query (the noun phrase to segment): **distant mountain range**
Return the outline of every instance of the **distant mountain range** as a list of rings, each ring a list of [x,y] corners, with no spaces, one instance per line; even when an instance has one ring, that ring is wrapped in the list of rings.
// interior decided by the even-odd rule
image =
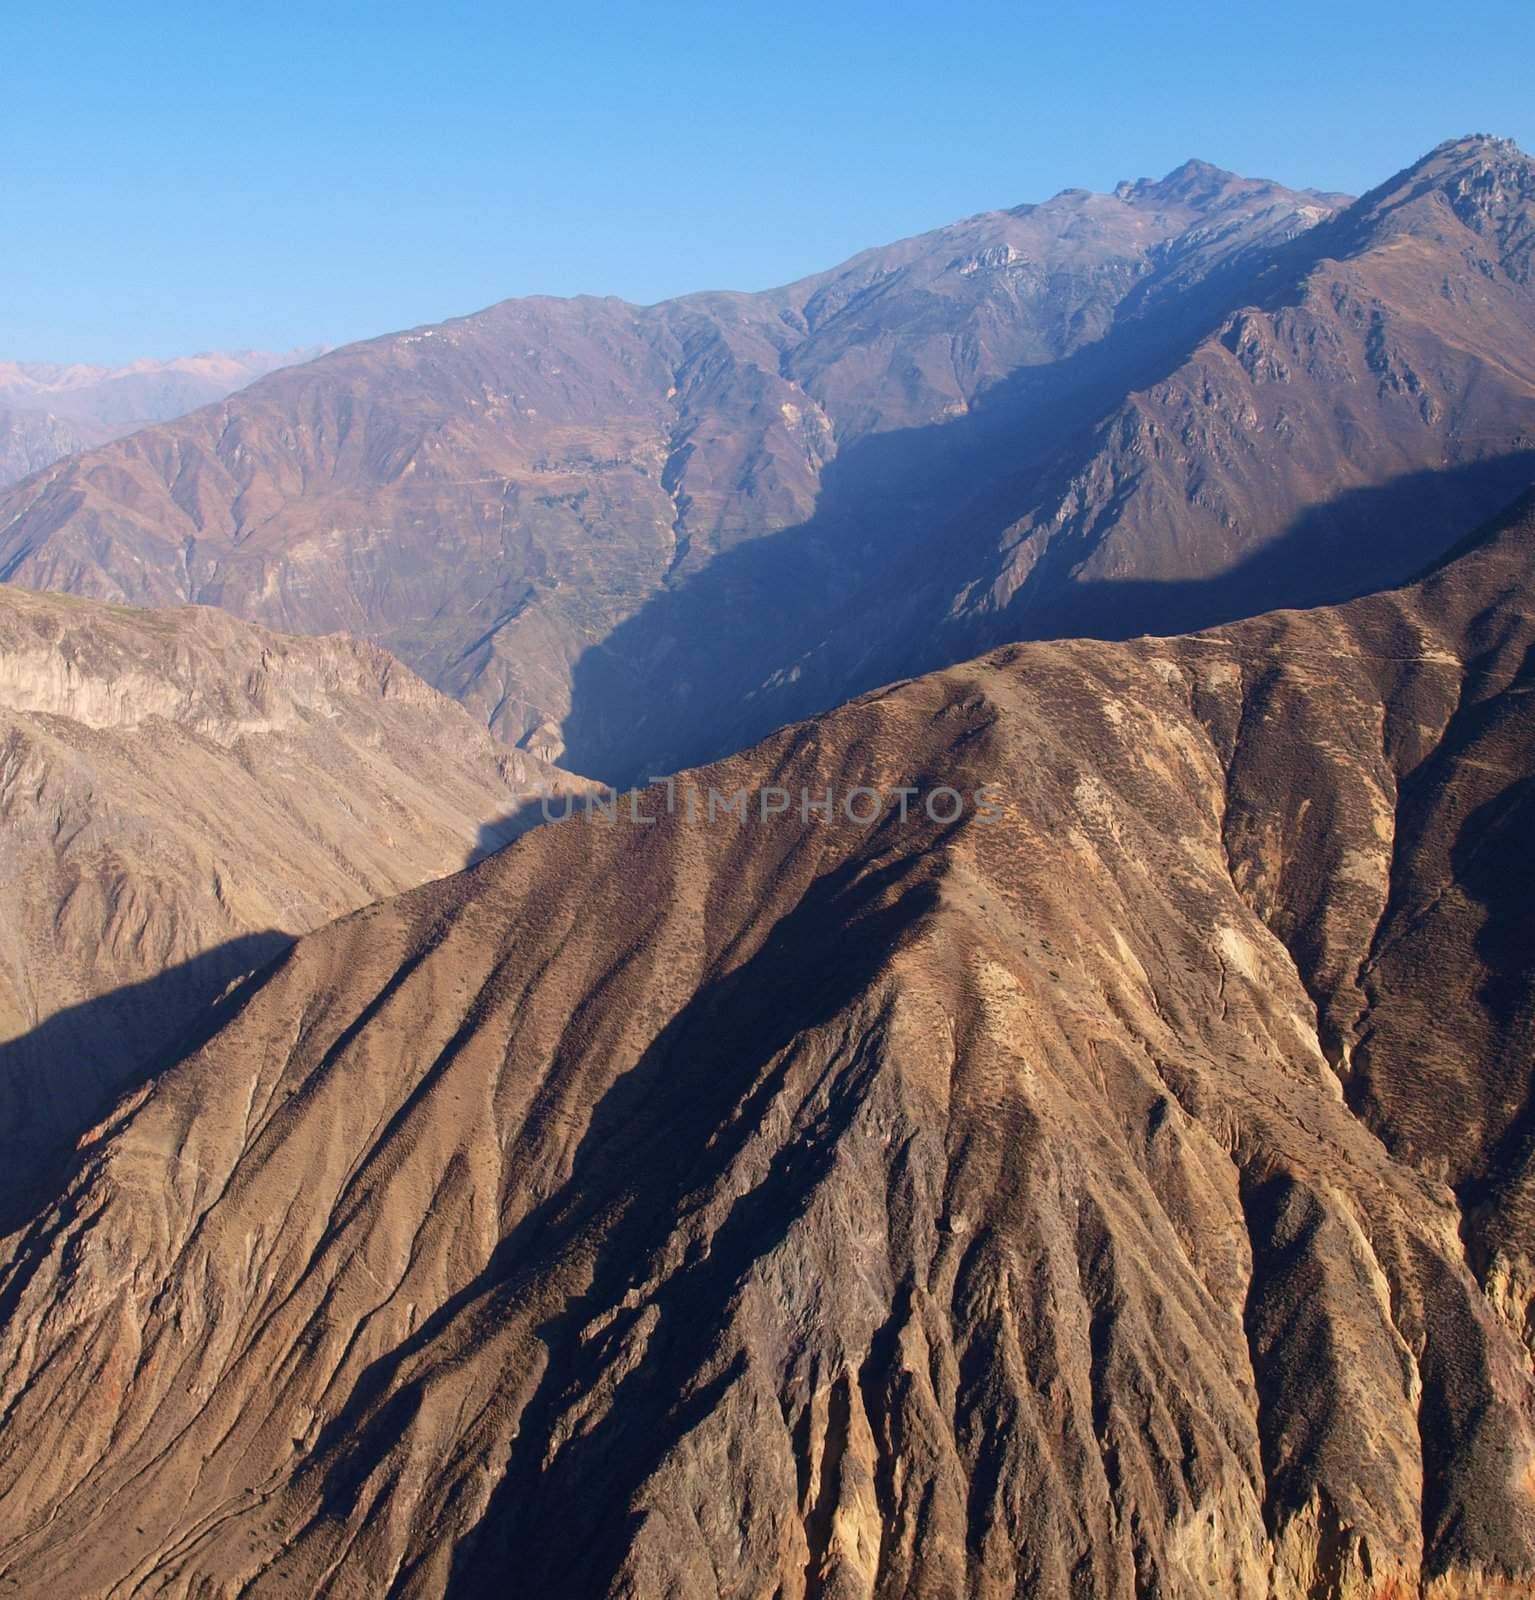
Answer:
[[[512,743],[602,777],[627,780],[721,753],[851,693],[1015,637],[1170,630],[1282,605],[1333,600],[1405,577],[1522,487],[1535,463],[1535,165],[1510,143],[1481,137],[1451,141],[1362,199],[1281,188],[1192,162],[1164,178],[973,217],[767,294],[700,294],[646,308],[600,299],[509,301],[473,316],[356,344],[269,375],[231,398],[55,465],[0,496],[0,575],[27,585],[144,604],[210,603],[288,631],[347,630],[383,643]]]
[[[539,829],[470,872],[362,911],[306,939],[218,1007],[196,1047],[87,1133],[50,1201],[0,1251],[0,1591],[26,1595],[506,1597],[1079,1600],[1516,1600],[1535,1585],[1535,1131],[1530,1106],[1535,760],[1535,502],[1527,501],[1421,584],[1335,608],[1277,614],[1173,640],[1033,642],[863,697],[643,800],[649,824],[579,819]],[[895,783],[922,786],[908,814],[857,827],[839,802]],[[750,816],[689,821],[685,792],[752,795]],[[1000,797],[993,819],[934,800],[936,784]],[[832,790],[835,815],[803,822],[797,797]],[[773,788],[797,803],[764,818],[755,798]]]
[[[71,453],[99,444],[154,422],[168,420],[244,387],[256,378],[285,365],[299,363],[321,353],[321,346],[278,354],[254,351],[206,354],[163,361],[141,360],[120,367],[0,362],[0,487],[9,484]]]

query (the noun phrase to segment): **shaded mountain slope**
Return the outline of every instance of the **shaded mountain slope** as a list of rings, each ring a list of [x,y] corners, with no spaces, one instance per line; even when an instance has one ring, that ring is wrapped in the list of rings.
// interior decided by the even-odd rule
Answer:
[[[268,959],[291,938],[362,904],[456,869],[537,780],[562,776],[494,742],[470,717],[376,647],[344,639],[285,638],[206,608],[149,613],[7,588],[0,591],[0,876],[6,908],[0,946],[0,1213],[58,1140],[81,1130],[80,1114],[93,1116],[233,978]]]
[[[871,494],[862,534],[880,553],[844,582],[819,552],[839,542],[837,463],[827,473],[825,522],[736,551],[655,601],[578,664],[565,742],[575,766],[620,755],[620,771],[660,771],[728,749],[845,695],[1018,638],[1181,632],[1283,605],[1330,603],[1405,580],[1520,491],[1535,472],[1535,294],[1529,274],[1529,239],[1535,235],[1535,164],[1507,143],[1457,140],[1328,221],[1176,293],[1151,294],[1152,278],[1125,297],[1104,337],[1069,360],[990,390],[980,416],[927,435],[896,434],[874,462],[905,492],[904,464],[969,431],[990,437],[922,506],[923,535],[903,540],[900,514]],[[675,657],[678,642],[705,638],[708,617],[732,616],[728,645]],[[795,593],[809,570],[829,593],[809,607]],[[683,678],[689,717],[675,717],[676,680]],[[645,769],[638,760],[658,747],[662,759]]]
[[[341,628],[381,641],[516,745],[623,782],[712,757],[859,691],[1017,637],[1169,631],[1288,604],[1331,601],[1402,579],[1517,493],[1535,460],[1535,290],[1529,274],[1535,167],[1506,141],[1454,140],[1355,204],[1189,164],[1161,179],[979,215],[766,294],[701,294],[643,309],[606,299],[508,301],[476,315],[359,344],[265,379],[232,400],[67,463],[0,497],[0,573],[35,586],[149,604],[198,600],[301,633]],[[1454,492],[1422,492],[1429,473],[1447,473]]]
[[[358,913],[306,939],[226,1008],[219,1032],[108,1119],[0,1276],[0,1592],[164,1595],[1209,1596],[1529,1595],[1535,1582],[1535,1426],[1527,916],[1511,884],[1528,881],[1534,507],[1527,503],[1417,588],[1178,639],[1028,644],[873,694],[680,782],[637,801],[654,823],[578,819],[536,832],[472,871]],[[869,827],[788,816],[688,820],[687,793],[998,787],[1003,816],[934,823],[921,800]]]
[[[913,548],[985,482],[1035,461],[1122,397],[1130,366],[1156,368],[1197,323],[1203,285],[1243,274],[1254,257],[1317,223],[1342,197],[1298,193],[1192,163],[1158,183],[1127,184],[1111,197],[1071,190],[1043,204],[984,214],[855,258],[836,270],[768,294],[700,294],[646,309],[600,299],[509,301],[471,317],[365,342],[264,380],[233,400],[47,472],[0,501],[0,573],[33,586],[143,603],[202,600],[295,632],[342,628],[380,640],[513,741],[558,756],[576,663],[651,602],[745,543],[817,519],[804,558],[779,567],[772,602],[789,598],[779,651],[751,666],[758,680],[794,660],[811,619]],[[644,666],[647,717],[661,695],[691,729],[690,695],[703,695],[725,626],[624,654]],[[1100,345],[1129,300],[1167,310],[1156,337],[1111,362],[1071,359]],[[614,745],[633,713],[614,707],[612,736],[584,741],[607,774],[620,768]],[[672,654],[671,692],[658,684],[650,657]]]

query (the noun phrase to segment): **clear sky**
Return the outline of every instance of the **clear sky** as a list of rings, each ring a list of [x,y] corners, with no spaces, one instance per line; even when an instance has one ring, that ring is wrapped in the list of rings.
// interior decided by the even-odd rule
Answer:
[[[1475,131],[1502,133],[1535,150],[1535,3],[1518,0],[1451,6],[1418,0],[1012,3],[731,3],[579,4],[353,3],[0,0],[0,358],[111,361],[229,347],[334,343],[469,311],[511,294],[603,292],[645,302],[702,287],[762,288],[832,264],[859,249],[979,211],[1167,170],[1190,155],[1295,184],[1358,191],[1390,175],[1443,138]]]

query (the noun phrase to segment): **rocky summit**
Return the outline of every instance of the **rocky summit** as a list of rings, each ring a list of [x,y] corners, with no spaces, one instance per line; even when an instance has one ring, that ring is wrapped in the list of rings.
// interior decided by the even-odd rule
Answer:
[[[1165,177],[974,216],[766,294],[699,294],[649,307],[599,298],[509,300],[475,315],[359,343],[269,376],[227,400],[58,464],[0,497],[0,578],[138,605],[204,602],[291,632],[351,631],[385,645],[511,743],[589,774],[626,783],[720,755],[855,693],[1023,637],[1130,634],[1209,625],[1281,605],[1327,603],[1406,578],[1520,491],[1535,470],[1535,165],[1510,143],[1478,137],[1449,142],[1357,202],[1188,163]]]
[[[1413,586],[1313,612],[1280,612],[1175,638],[1027,643],[875,692],[617,808],[538,829],[470,871],[363,910],[301,941],[222,1004],[201,1042],[86,1133],[54,1196],[9,1244],[0,1283],[0,1594],[216,1596],[1051,1597],[1527,1596],[1535,1586],[1535,1132],[1530,1113],[1535,504],[1526,499]],[[1420,180],[1455,247],[1508,248],[1463,219],[1435,173]],[[1430,247],[1396,206],[1400,271]],[[841,802],[881,790],[883,815],[859,827]],[[1462,199],[1477,219],[1499,201],[1477,184]],[[707,814],[710,791],[746,808]]]

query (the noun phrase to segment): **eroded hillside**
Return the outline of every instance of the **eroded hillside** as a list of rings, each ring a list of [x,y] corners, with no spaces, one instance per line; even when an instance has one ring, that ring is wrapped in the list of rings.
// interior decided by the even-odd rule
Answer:
[[[209,610],[137,611],[0,587],[0,874],[5,910],[0,939],[0,1236],[14,1223],[17,1193],[66,1152],[88,1122],[232,980],[267,961],[295,936],[358,906],[460,868],[480,845],[507,837],[534,783],[567,781],[533,758],[498,745],[470,717],[376,647],[341,638],[295,640]]]
[[[1529,882],[1532,507],[1527,506],[1416,589],[1177,639],[1025,645],[869,696],[725,762],[641,798],[654,824],[578,820],[538,831],[468,873],[364,910],[306,939],[226,1009],[218,1032],[101,1126],[0,1277],[0,1592],[187,1595],[1182,1596],[1528,1595],[1535,1580],[1535,1392],[1531,1324],[1530,940],[1517,884]],[[1002,819],[844,821],[687,819],[686,792],[982,786],[1003,791]]]

